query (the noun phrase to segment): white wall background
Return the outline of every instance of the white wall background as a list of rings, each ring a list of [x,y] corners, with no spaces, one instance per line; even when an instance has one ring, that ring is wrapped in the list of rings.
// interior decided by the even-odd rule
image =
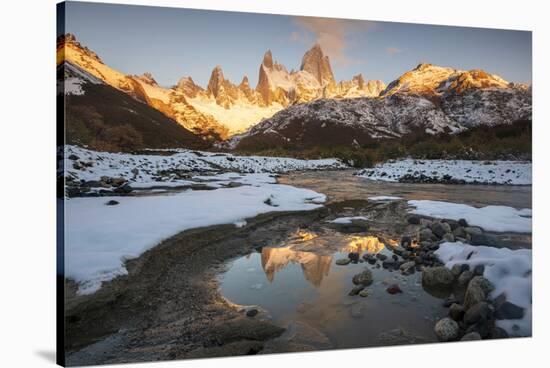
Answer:
[[[0,14],[0,95],[0,210],[0,367],[40,367],[53,365],[55,352],[55,76],[55,0],[13,0],[2,2]],[[434,0],[353,1],[349,0],[317,1],[295,0],[153,0],[115,1],[109,2],[272,13],[412,22],[452,25],[533,30],[534,67],[533,71],[534,97],[534,282],[534,338],[526,339],[400,347],[347,350],[328,352],[146,364],[138,367],[232,367],[349,366],[375,366],[471,367],[488,366],[508,367],[541,366],[547,360],[550,337],[548,283],[550,279],[548,263],[549,257],[549,183],[550,137],[549,94],[548,90],[550,65],[548,44],[550,39],[548,12],[544,1],[528,0],[516,1],[495,1],[465,0],[449,2]]]

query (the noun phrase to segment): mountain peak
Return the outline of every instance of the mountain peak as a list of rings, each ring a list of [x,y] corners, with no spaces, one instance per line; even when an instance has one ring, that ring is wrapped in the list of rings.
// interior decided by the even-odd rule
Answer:
[[[319,43],[315,43],[313,47],[304,54],[301,65],[300,70],[309,72],[310,74],[314,76],[321,85],[334,84],[334,78],[330,63],[328,56],[324,55],[323,51]]]
[[[151,73],[150,72],[146,72],[141,75],[135,77],[146,83],[151,85],[158,86],[158,84]]]
[[[217,65],[213,70],[207,87],[207,91],[215,97],[218,97],[219,92],[222,87],[223,83],[225,80],[222,69],[220,65]]]
[[[264,55],[262,63],[262,65],[266,66],[268,68],[272,68],[273,66],[273,59],[271,50],[267,50]]]

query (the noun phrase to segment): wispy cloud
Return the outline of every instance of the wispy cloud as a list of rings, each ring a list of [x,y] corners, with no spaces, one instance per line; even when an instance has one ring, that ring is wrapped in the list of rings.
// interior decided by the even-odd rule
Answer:
[[[326,18],[304,17],[294,17],[295,23],[307,32],[292,32],[290,39],[296,42],[312,42],[309,38],[308,32],[315,36],[315,41],[319,43],[324,51],[337,66],[346,66],[356,64],[362,64],[366,60],[360,60],[349,56],[347,52],[351,43],[351,38],[357,33],[366,31],[374,26],[373,22],[358,20],[350,20]]]
[[[389,55],[394,55],[400,53],[401,53],[405,50],[395,47],[388,47],[387,46],[386,51]]]

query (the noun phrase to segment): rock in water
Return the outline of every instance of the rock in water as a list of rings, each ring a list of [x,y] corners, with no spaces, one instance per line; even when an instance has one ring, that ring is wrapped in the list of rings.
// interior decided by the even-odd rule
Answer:
[[[352,280],[355,285],[360,285],[367,286],[371,284],[372,284],[373,280],[372,272],[367,269],[362,272],[354,276]]]
[[[118,201],[114,200],[110,200],[104,204],[110,206],[117,205],[120,203]]]
[[[454,280],[454,276],[451,271],[447,268],[443,266],[435,267],[425,268],[422,273],[422,282],[423,286],[430,288],[441,289],[446,289],[452,287]]]
[[[437,322],[434,328],[434,331],[438,339],[443,342],[452,341],[457,339],[459,335],[459,327],[456,321],[455,321],[450,318],[444,318]]]
[[[366,287],[362,285],[357,285],[359,286],[355,286],[348,294],[348,295],[353,296],[360,294],[360,292]]]
[[[370,295],[369,291],[366,289],[364,289],[360,291],[358,295],[361,297],[366,297]]]
[[[348,255],[348,257],[352,262],[357,263],[359,259],[359,253],[355,252],[350,252]]]
[[[351,259],[347,258],[344,258],[336,260],[336,265],[349,265],[347,264],[351,263]]]
[[[393,295],[398,293],[402,293],[402,291],[399,286],[398,284],[391,284],[386,290],[389,294]]]

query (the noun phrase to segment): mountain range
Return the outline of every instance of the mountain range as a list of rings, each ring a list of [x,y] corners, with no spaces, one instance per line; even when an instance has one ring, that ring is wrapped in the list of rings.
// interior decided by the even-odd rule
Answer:
[[[106,65],[96,53],[79,43],[73,35],[67,34],[57,38],[57,65],[69,65],[72,73],[84,75],[116,90],[163,114],[170,120],[178,123],[186,133],[191,132],[207,141],[225,141],[222,145],[227,148],[269,148],[282,145],[294,148],[318,145],[360,145],[377,138],[395,138],[414,131],[422,131],[428,134],[461,132],[475,126],[509,124],[516,120],[531,120],[531,87],[521,84],[509,83],[499,76],[480,70],[462,70],[423,63],[386,85],[380,80],[367,80],[360,74],[347,81],[335,81],[329,58],[317,43],[304,54],[299,70],[289,72],[285,66],[275,61],[270,50],[266,51],[259,67],[258,84],[252,88],[246,75],[238,85],[226,79],[221,66],[213,68],[207,87],[200,86],[189,76],[183,76],[173,87],[161,87],[150,73],[139,75],[127,75]],[[74,94],[70,88],[65,88],[67,94]],[[84,89],[88,82],[77,84]]]

